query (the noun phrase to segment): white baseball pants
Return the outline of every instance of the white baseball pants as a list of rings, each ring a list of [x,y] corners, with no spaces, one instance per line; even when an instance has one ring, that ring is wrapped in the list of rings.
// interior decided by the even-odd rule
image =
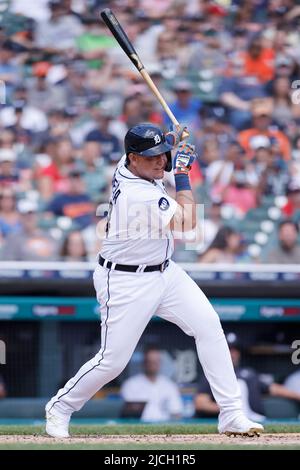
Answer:
[[[164,272],[132,273],[111,270],[98,266],[94,273],[94,284],[101,307],[101,349],[92,359],[83,365],[74,377],[70,379],[50,402],[54,413],[66,416],[79,409],[102,387],[120,374],[129,361],[144,330],[153,315],[157,316],[176,324],[187,334],[195,338],[198,356],[216,401],[220,407],[222,415],[227,417],[240,413],[242,408],[238,383],[234,371],[227,343],[217,314],[204,294],[192,279],[175,262],[171,262]]]

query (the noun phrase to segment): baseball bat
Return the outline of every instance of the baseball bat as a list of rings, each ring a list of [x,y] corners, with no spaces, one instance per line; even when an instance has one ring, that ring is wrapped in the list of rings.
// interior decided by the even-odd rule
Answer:
[[[120,46],[142,76],[152,92],[156,97],[169,117],[171,121],[176,127],[178,129],[180,129],[180,125],[179,123],[166,102],[145,68],[141,60],[128,37],[121,25],[113,13],[108,7],[101,12],[101,16],[107,27],[108,27]],[[182,135],[182,139],[188,138],[189,134],[185,129]]]

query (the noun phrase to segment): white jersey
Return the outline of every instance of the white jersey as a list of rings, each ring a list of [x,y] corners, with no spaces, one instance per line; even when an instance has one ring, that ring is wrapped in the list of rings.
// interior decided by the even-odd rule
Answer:
[[[101,254],[104,258],[114,263],[130,265],[154,265],[161,264],[173,254],[174,246],[172,233],[168,226],[177,208],[177,202],[166,193],[162,180],[149,181],[136,176],[128,170],[125,165],[126,156],[124,155],[119,163],[114,175],[112,183],[112,192],[106,230],[106,237],[103,242]]]
[[[121,397],[127,402],[145,402],[146,404],[141,417],[142,420],[147,422],[160,421],[166,421],[170,419],[175,415],[181,415],[183,411],[183,405],[177,385],[166,377],[159,375],[154,382],[149,380],[145,374],[139,374],[125,381],[121,388]]]

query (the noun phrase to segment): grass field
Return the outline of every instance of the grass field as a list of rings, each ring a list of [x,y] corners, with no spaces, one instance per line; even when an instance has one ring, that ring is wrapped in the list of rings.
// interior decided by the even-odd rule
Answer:
[[[220,436],[217,432],[216,426],[208,424],[182,424],[154,425],[119,424],[110,426],[104,425],[77,425],[71,426],[71,432],[72,438],[64,440],[54,439],[46,436],[43,426],[5,425],[0,425],[0,450],[29,450],[36,449],[43,450],[47,449],[82,450],[121,450],[125,451],[136,450],[204,450],[208,449],[221,450],[239,449],[256,450],[278,449],[285,450],[300,450],[300,425],[278,424],[270,424],[265,427],[265,433],[258,437],[253,438]]]

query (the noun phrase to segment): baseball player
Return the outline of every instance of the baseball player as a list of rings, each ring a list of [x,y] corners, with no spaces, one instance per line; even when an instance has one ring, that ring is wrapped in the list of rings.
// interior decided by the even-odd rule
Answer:
[[[226,340],[217,314],[202,291],[183,269],[171,260],[173,249],[173,231],[188,231],[196,226],[196,211],[189,179],[189,171],[195,158],[193,145],[180,142],[182,131],[172,131],[165,136],[159,127],[146,123],[137,125],[129,129],[125,137],[125,154],[121,159],[114,174],[105,238],[94,274],[94,284],[101,310],[102,329],[101,334],[101,349],[91,360],[86,363],[46,405],[46,431],[50,436],[64,438],[69,437],[68,427],[72,413],[80,409],[99,389],[119,375],[128,363],[145,328],[154,314],[176,324],[187,334],[195,338],[198,356],[220,411],[218,428],[220,433],[255,435],[264,430],[262,426],[247,419],[243,414],[239,389]],[[164,171],[170,172],[172,168],[175,176],[176,198],[171,198],[166,191],[163,183]],[[176,147],[177,151],[172,165],[171,151]]]

